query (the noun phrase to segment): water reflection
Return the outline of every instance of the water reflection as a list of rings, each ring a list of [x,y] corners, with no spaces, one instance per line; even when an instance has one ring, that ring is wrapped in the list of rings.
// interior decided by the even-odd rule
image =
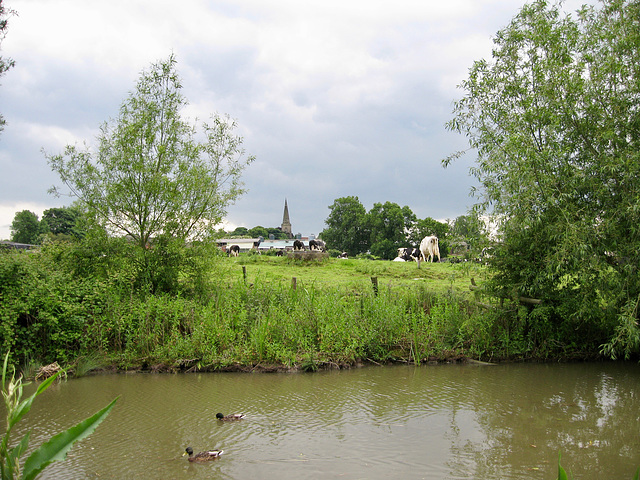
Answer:
[[[562,450],[563,463],[577,479],[604,478],[631,478],[640,462],[638,365],[612,364],[543,365],[376,367],[309,374],[254,374],[114,375],[83,378],[56,385],[37,399],[27,419],[32,432],[32,446],[98,410],[119,394],[121,398],[111,414],[92,436],[75,446],[67,461],[50,467],[41,478],[66,478],[235,479],[254,478],[279,480],[309,478],[372,479],[406,478],[455,479],[555,478],[557,453]],[[190,464],[181,455],[187,445],[197,451],[221,447],[226,453],[220,460],[203,465]],[[247,413],[245,421],[226,423],[216,421],[215,413]]]

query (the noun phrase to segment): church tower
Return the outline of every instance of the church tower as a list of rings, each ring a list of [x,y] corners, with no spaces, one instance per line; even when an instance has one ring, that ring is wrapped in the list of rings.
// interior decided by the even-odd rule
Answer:
[[[289,238],[293,238],[292,231],[292,227],[290,221],[288,209],[287,200],[285,199],[284,211],[283,215],[283,219],[281,227],[281,231],[287,234]]]

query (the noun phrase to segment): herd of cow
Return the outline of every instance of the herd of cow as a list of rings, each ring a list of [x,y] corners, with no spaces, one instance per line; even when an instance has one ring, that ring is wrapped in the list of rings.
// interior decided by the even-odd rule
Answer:
[[[419,261],[421,257],[426,262],[428,258],[431,263],[436,255],[440,262],[440,254],[437,236],[427,236],[421,242],[419,248],[398,248],[398,255],[393,261]],[[309,250],[312,251],[326,252],[326,244],[321,240],[309,240]],[[231,245],[229,248],[229,256],[237,257],[241,248],[237,245]],[[294,251],[301,251],[305,250],[305,246],[303,242],[299,240],[295,240],[293,244]],[[347,253],[342,253],[338,258],[347,258]],[[279,251],[278,254],[283,255],[282,251]]]
[[[325,243],[321,240],[309,240],[309,251],[315,251],[326,252],[326,247]],[[302,251],[306,249],[303,242],[299,240],[295,240],[293,244],[294,251]]]
[[[398,254],[394,261],[417,261],[421,258],[425,261],[427,261],[427,257],[432,263],[434,257],[437,256],[440,262],[440,255],[438,239],[436,236],[426,236],[421,242],[419,248],[398,248]]]

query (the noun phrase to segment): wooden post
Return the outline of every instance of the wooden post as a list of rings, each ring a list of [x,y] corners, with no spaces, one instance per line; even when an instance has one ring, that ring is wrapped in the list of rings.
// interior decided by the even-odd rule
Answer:
[[[418,257],[417,262],[417,268],[420,269],[421,259],[422,258]]]
[[[378,295],[378,281],[377,277],[371,277],[371,281],[373,286],[374,293],[374,297]]]
[[[295,290],[296,290],[297,286],[297,281],[296,277],[292,277],[291,284],[292,289]]]
[[[244,266],[242,267],[243,271],[243,278],[245,283],[246,283],[247,275],[246,266]]]

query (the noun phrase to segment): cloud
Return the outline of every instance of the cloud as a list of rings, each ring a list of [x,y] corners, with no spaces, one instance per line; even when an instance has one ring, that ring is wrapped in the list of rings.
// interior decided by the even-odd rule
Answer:
[[[465,139],[446,131],[443,125],[451,116],[452,101],[462,94],[457,88],[474,60],[491,57],[492,36],[515,15],[525,0],[450,0],[446,2],[425,2],[421,0],[300,2],[296,0],[167,1],[117,0],[110,2],[88,2],[81,0],[15,0],[11,5],[20,15],[11,19],[1,52],[17,61],[0,84],[0,108],[9,125],[0,135],[0,226],[0,237],[6,237],[17,205],[60,206],[62,200],[46,195],[47,188],[59,181],[48,166],[41,148],[52,154],[61,152],[67,143],[94,144],[100,124],[114,118],[144,68],[175,53],[188,105],[184,115],[206,121],[212,112],[227,113],[237,120],[247,153],[258,157],[242,176],[249,192],[228,210],[227,222],[237,226],[280,226],[284,202],[287,197],[294,231],[317,234],[323,229],[329,206],[337,197],[355,195],[369,208],[375,203],[390,201],[409,206],[419,217],[452,218],[465,213],[472,202],[467,193],[474,182],[468,173],[473,154],[443,170],[439,160],[456,150],[467,148]],[[579,0],[567,0],[565,10],[576,10]]]

